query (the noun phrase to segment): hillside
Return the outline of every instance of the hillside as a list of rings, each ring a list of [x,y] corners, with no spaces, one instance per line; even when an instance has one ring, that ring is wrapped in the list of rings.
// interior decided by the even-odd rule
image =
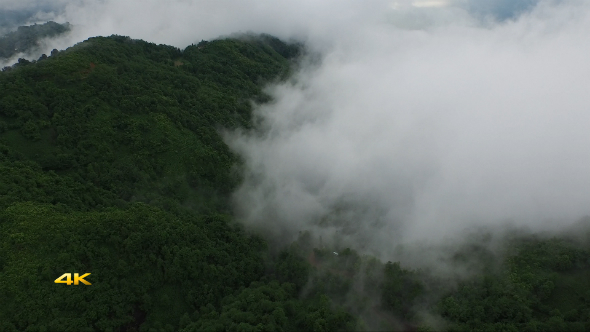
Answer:
[[[0,303],[0,331],[71,330],[145,330],[152,328],[174,331],[181,327],[199,330],[208,324],[231,326],[236,319],[229,316],[225,322],[210,319],[224,313],[224,305],[238,305],[245,293],[267,300],[268,305],[243,314],[251,315],[250,323],[259,327],[288,326],[295,329],[313,325],[319,319],[333,328],[354,322],[350,315],[331,310],[328,302],[318,300],[298,301],[294,284],[261,279],[267,274],[264,257],[265,244],[262,239],[247,234],[230,220],[226,199],[240,178],[232,169],[238,161],[221,139],[219,128],[249,127],[251,100],[265,100],[260,84],[284,77],[289,71],[291,58],[299,52],[297,47],[288,45],[268,36],[235,40],[220,40],[192,45],[183,50],[119,36],[94,38],[35,62],[22,61],[0,74],[0,169]],[[59,285],[52,281],[67,272],[91,273],[88,287]]]

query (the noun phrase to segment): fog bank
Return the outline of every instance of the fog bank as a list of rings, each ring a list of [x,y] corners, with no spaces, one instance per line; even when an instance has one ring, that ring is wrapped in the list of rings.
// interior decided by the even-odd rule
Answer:
[[[320,66],[305,67],[291,82],[268,88],[276,102],[258,107],[257,114],[264,125],[255,133],[230,134],[227,141],[247,162],[246,182],[235,195],[237,211],[244,221],[279,238],[307,229],[334,235],[343,242],[379,252],[393,250],[394,244],[423,240],[440,240],[468,227],[512,224],[537,230],[556,229],[590,213],[590,130],[590,67],[586,58],[590,51],[590,13],[588,4],[575,2],[541,3],[530,12],[508,21],[482,22],[459,8],[428,8],[425,17],[432,16],[422,28],[404,26],[395,13],[379,22],[372,17],[352,23],[356,28],[332,34],[330,46],[307,44],[324,55]]]

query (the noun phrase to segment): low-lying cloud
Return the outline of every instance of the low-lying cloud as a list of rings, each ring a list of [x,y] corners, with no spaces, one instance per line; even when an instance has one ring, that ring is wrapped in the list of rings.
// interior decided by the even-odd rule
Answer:
[[[245,158],[248,169],[245,185],[236,193],[235,202],[243,219],[279,236],[303,229],[327,230],[350,242],[382,250],[400,242],[441,238],[474,225],[498,225],[511,222],[537,229],[556,228],[590,213],[590,111],[590,68],[586,59],[590,51],[590,13],[588,5],[577,2],[556,4],[544,3],[516,20],[488,25],[451,8],[440,13],[458,18],[420,30],[402,29],[388,21],[361,23],[347,34],[333,36],[331,49],[323,49],[323,61],[319,67],[299,73],[293,81],[268,90],[275,98],[275,104],[260,106],[257,112],[264,124],[262,133],[233,135],[230,140],[232,146]]]

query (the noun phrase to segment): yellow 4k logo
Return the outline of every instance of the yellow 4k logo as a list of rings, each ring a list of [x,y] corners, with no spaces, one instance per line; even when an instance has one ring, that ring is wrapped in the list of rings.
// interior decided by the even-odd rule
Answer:
[[[88,273],[81,275],[80,277],[78,273],[74,273],[74,280],[72,283],[71,273],[64,273],[63,275],[58,278],[53,282],[58,283],[63,283],[69,285],[73,284],[75,285],[79,285],[79,281],[86,285],[90,285],[92,284],[87,281],[83,279],[92,273]]]

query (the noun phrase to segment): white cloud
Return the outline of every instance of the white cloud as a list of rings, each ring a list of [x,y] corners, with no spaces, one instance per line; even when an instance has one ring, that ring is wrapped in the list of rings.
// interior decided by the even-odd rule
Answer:
[[[450,1],[446,0],[438,0],[434,1],[426,0],[422,0],[418,1],[413,1],[412,4],[415,7],[443,7],[451,5]]]
[[[337,219],[345,226],[334,227],[344,234],[349,228],[356,231],[349,239],[383,249],[394,240],[439,239],[472,224],[495,225],[511,218],[515,223],[539,229],[558,225],[590,213],[590,131],[586,129],[590,120],[590,67],[585,60],[590,51],[590,14],[588,4],[570,3],[557,6],[546,4],[516,21],[482,27],[461,15],[455,23],[433,26],[426,30],[404,30],[375,21],[359,22],[356,31],[331,35],[333,48],[324,51],[325,58],[319,69],[299,74],[296,83],[271,88],[277,103],[260,107],[259,114],[267,122],[268,136],[235,136],[229,141],[246,159],[251,173],[245,185],[236,195],[236,202],[245,221],[255,225],[275,225],[277,233],[315,228],[327,215]],[[351,206],[351,211],[343,213],[342,206]]]

